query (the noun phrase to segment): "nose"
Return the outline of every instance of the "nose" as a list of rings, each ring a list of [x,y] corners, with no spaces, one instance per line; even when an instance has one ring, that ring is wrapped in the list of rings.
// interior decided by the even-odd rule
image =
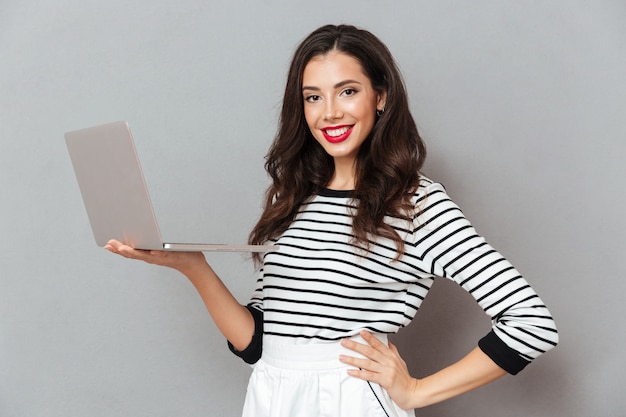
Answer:
[[[340,106],[336,103],[334,99],[327,99],[325,103],[324,115],[324,119],[329,121],[338,119],[342,117]]]

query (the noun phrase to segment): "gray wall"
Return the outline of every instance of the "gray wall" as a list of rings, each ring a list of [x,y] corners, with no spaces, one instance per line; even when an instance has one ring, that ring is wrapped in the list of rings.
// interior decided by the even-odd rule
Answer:
[[[419,413],[420,417],[467,416],[623,416],[625,291],[624,234],[626,130],[626,6],[623,0],[569,1],[300,1],[224,2],[188,1],[2,0],[0,7],[0,183],[2,194],[0,225],[0,416],[237,416],[241,408],[249,368],[229,353],[192,287],[174,272],[123,260],[95,247],[63,140],[64,131],[121,119],[130,121],[164,236],[171,240],[243,240],[260,211],[260,199],[267,182],[262,159],[273,136],[288,61],[297,41],[321,24],[347,22],[371,29],[389,45],[405,74],[413,111],[430,150],[426,174],[443,183],[478,229],[519,268],[551,308],[561,332],[561,345],[528,367],[523,373]],[[394,338],[416,377],[459,359],[488,329],[489,323],[472,299],[455,286],[439,281],[414,323]],[[242,302],[246,302],[256,276],[250,262],[239,254],[212,254],[209,259]]]

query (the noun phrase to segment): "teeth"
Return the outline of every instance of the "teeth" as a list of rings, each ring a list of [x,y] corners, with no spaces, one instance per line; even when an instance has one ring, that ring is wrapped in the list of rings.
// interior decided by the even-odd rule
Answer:
[[[332,137],[337,137],[344,134],[345,133],[349,130],[349,127],[340,127],[342,128],[334,129],[327,129],[325,130],[326,134]]]

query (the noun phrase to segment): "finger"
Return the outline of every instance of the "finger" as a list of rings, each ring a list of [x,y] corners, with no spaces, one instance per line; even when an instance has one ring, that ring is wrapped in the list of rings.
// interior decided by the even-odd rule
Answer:
[[[125,245],[120,242],[116,240],[110,240],[104,248],[112,252],[121,255],[123,255],[128,251],[124,249]]]
[[[116,240],[110,240],[104,248],[111,252],[122,256],[128,258],[132,259],[145,260],[150,253],[149,251],[137,250]]]
[[[360,344],[353,342],[356,346],[352,350],[361,355],[363,357],[355,356],[343,355],[342,362],[361,368],[365,368],[373,371],[380,372],[384,371],[384,368],[396,363],[396,356],[390,350],[384,351],[380,351],[375,349],[370,346]]]
[[[120,243],[116,241],[109,241],[103,248],[114,254],[121,255],[120,251],[121,243]]]
[[[363,380],[370,381],[375,383],[379,383],[380,375],[379,373],[375,372],[365,369],[348,369],[347,372],[350,376],[358,378]]]
[[[126,246],[125,244],[117,240],[113,239],[109,240],[105,246],[106,249],[118,252],[119,251]]]
[[[377,351],[369,345],[363,344],[347,338],[342,340],[341,343],[343,346],[360,354],[371,359],[375,359],[374,356],[376,356]]]
[[[369,345],[378,350],[383,350],[387,348],[387,346],[377,338],[370,332],[366,330],[361,330],[360,335]]]
[[[104,248],[112,252],[116,251],[118,246],[121,244],[119,241],[115,240],[112,239],[107,242],[107,244],[105,244]]]
[[[382,342],[372,334],[369,332],[364,330],[360,332],[360,336],[364,339],[367,344],[359,343],[351,339],[343,339],[341,343],[345,347],[354,351],[373,360],[382,361],[387,356],[389,356],[389,348]]]
[[[366,358],[359,358],[347,355],[340,355],[339,359],[342,363],[353,366],[353,367],[368,370],[377,372],[381,368],[379,363]]]

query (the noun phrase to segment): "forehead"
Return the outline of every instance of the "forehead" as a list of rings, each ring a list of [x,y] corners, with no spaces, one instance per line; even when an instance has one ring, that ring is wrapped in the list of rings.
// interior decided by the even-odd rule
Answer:
[[[350,55],[339,51],[331,51],[329,53],[313,57],[306,65],[303,74],[303,85],[331,83],[330,84],[349,79],[364,82],[370,80],[365,73],[361,64],[357,59]]]

